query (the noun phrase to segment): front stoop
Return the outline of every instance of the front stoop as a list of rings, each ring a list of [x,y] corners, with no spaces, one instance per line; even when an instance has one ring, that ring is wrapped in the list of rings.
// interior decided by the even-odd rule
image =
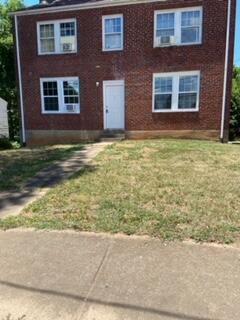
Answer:
[[[125,140],[126,136],[126,135],[124,130],[104,130],[103,134],[101,135],[100,140],[102,142],[120,141]]]

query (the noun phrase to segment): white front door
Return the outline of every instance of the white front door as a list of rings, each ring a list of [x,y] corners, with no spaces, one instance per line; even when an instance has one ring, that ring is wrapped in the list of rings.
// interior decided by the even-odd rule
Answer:
[[[103,84],[104,106],[104,129],[124,129],[125,127],[125,104],[124,81],[122,80],[118,80],[114,81],[104,81]]]

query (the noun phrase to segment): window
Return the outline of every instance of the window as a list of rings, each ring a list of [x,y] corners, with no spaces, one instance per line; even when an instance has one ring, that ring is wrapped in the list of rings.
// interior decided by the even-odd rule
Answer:
[[[154,109],[157,110],[171,110],[172,102],[172,98],[173,82],[171,77],[162,77],[160,78],[156,78],[155,83],[155,105]]]
[[[47,24],[43,25],[40,25],[40,45],[41,51],[42,53],[55,52],[55,48],[54,31],[54,25],[52,24]]]
[[[76,52],[76,20],[66,20],[62,21],[38,22],[38,50],[39,54],[52,54],[69,53]]]
[[[57,81],[47,81],[43,82],[43,88],[44,106],[44,110],[47,111],[59,111],[58,91],[58,85]]]
[[[195,71],[193,72],[170,73],[156,74],[153,75],[153,112],[164,112],[199,111],[199,99],[200,77],[200,71]]]
[[[179,99],[178,108],[181,109],[196,109],[197,107],[198,93],[198,84],[199,80],[197,75],[192,75],[194,76],[181,76],[179,79]]]
[[[121,15],[116,15],[112,16],[104,16],[103,19],[103,51],[110,51],[123,50],[123,16]]]
[[[165,14],[159,14],[157,17],[157,24],[156,35],[157,37],[166,36],[174,36],[175,31],[174,29],[175,21],[175,17],[174,13],[167,13]]]
[[[64,99],[64,103],[67,104],[78,104],[79,102],[79,85],[78,80],[69,80],[67,81],[63,81]]]
[[[79,92],[79,82],[78,78],[45,78],[40,80],[41,89],[42,109],[43,113],[80,113]]]
[[[173,45],[181,45],[200,44],[202,41],[202,7],[198,7],[196,8],[192,8],[178,9],[170,11],[155,11],[154,34],[154,47],[159,47]]]
[[[181,13],[181,43],[198,43],[200,42],[201,22],[201,15],[199,9],[198,11],[194,11],[184,12]]]

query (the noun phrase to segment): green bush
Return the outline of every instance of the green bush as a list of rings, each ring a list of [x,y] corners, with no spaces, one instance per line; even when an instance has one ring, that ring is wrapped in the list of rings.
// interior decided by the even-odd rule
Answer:
[[[2,1],[0,0],[0,97],[8,102],[8,108],[9,130],[10,139],[15,141],[19,139],[19,117],[20,117],[18,109],[16,80],[15,77],[16,74],[14,66],[14,53],[13,32],[13,28],[12,23],[14,20],[10,17],[9,13],[17,10],[23,7],[24,5],[22,0],[6,0]]]
[[[13,147],[10,141],[7,137],[3,136],[0,136],[0,150],[12,149]]]
[[[240,67],[234,67],[233,78],[232,96],[231,109],[230,129],[230,140],[234,140],[239,138],[240,136]]]

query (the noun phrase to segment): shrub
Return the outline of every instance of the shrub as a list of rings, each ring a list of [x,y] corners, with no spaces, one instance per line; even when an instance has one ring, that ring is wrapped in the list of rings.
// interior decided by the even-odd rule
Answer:
[[[240,68],[238,67],[234,67],[233,78],[232,96],[232,100],[230,126],[230,140],[234,140],[240,137]]]
[[[12,145],[8,138],[4,136],[0,136],[0,150],[11,149],[14,147]]]

